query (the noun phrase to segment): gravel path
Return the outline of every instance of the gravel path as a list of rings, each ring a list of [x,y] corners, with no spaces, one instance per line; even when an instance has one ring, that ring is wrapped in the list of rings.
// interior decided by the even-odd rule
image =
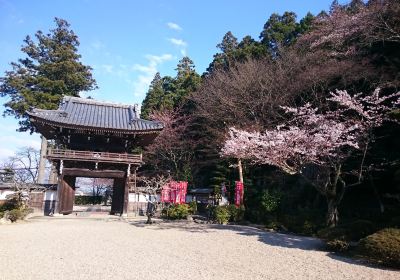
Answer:
[[[220,226],[179,223],[165,223],[157,225],[145,226],[141,220],[131,222],[82,219],[49,219],[32,220],[18,224],[0,226],[0,279],[147,279],[305,279],[400,279],[400,271],[379,269],[368,266],[318,250],[321,245],[320,241],[310,238],[264,232],[250,227],[234,226]]]

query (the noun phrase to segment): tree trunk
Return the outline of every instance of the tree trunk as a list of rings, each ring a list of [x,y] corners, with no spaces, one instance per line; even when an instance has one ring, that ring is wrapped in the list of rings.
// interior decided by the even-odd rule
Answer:
[[[338,205],[337,201],[335,197],[330,196],[328,197],[327,198],[328,209],[327,214],[327,226],[330,227],[336,227],[338,223],[339,218]]]
[[[147,215],[147,219],[146,224],[152,224],[153,223],[151,218],[151,214],[148,213]]]
[[[242,184],[243,182],[243,173],[242,164],[240,159],[238,159],[238,166],[239,176],[239,180]]]

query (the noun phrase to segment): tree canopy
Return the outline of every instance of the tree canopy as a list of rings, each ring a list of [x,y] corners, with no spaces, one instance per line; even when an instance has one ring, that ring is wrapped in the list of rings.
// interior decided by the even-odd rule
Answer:
[[[176,77],[165,76],[161,77],[160,73],[157,72],[151,83],[148,91],[142,104],[141,113],[142,118],[148,119],[153,111],[159,111],[176,109],[178,107],[182,105],[184,99],[192,92],[196,90],[201,81],[200,75],[195,70],[195,66],[193,62],[189,57],[185,56],[178,63],[176,70],[177,72]]]
[[[70,28],[70,24],[65,20],[59,18],[55,18],[56,28],[51,30],[48,34],[38,31],[35,34],[35,40],[28,35],[24,40],[21,50],[27,56],[11,63],[12,70],[6,71],[4,76],[0,78],[0,95],[7,98],[7,102],[4,105],[6,109],[3,114],[13,116],[19,120],[19,131],[34,131],[25,112],[32,107],[43,109],[56,109],[63,95],[74,96],[79,96],[80,92],[92,90],[97,88],[96,82],[92,76],[91,67],[85,65],[80,62],[81,55],[78,54],[78,50],[79,42],[78,37]]]

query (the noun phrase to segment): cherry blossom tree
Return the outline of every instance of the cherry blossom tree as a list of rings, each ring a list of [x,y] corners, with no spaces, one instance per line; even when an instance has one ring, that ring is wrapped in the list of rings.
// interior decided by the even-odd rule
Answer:
[[[251,132],[230,128],[228,137],[221,152],[222,156],[249,160],[254,164],[268,164],[279,168],[289,174],[299,174],[312,184],[326,199],[328,206],[327,223],[330,227],[338,224],[338,206],[344,195],[346,188],[350,186],[345,180],[343,166],[344,162],[358,150],[363,151],[357,177],[356,184],[360,183],[363,177],[363,166],[369,143],[373,134],[373,129],[382,125],[384,121],[389,120],[387,113],[400,105],[400,92],[381,97],[379,88],[369,95],[359,94],[352,96],[346,91],[339,90],[330,93],[328,100],[337,106],[336,110],[329,110],[322,112],[308,104],[298,108],[282,107],[287,114],[291,114],[292,118],[284,124],[278,126],[274,129],[263,132]]]
[[[167,170],[176,179],[188,180],[190,176],[190,165],[194,155],[193,146],[194,141],[185,135],[189,121],[189,117],[176,111],[164,110],[151,113],[151,119],[159,121],[163,123],[164,127],[163,131],[159,135],[152,144],[147,147],[144,154],[146,162],[154,166],[159,170]]]

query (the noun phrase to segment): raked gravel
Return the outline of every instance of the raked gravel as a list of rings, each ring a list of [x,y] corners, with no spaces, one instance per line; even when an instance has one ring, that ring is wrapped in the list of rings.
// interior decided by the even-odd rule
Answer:
[[[42,218],[10,225],[0,225],[0,279],[12,280],[17,279],[180,279],[333,279],[388,279],[400,279],[400,271],[371,267],[360,262],[336,256],[321,250],[321,243],[318,239],[266,232],[255,228],[240,226],[221,226],[197,224],[188,222],[164,223],[149,226],[139,219],[130,222],[113,220]]]

